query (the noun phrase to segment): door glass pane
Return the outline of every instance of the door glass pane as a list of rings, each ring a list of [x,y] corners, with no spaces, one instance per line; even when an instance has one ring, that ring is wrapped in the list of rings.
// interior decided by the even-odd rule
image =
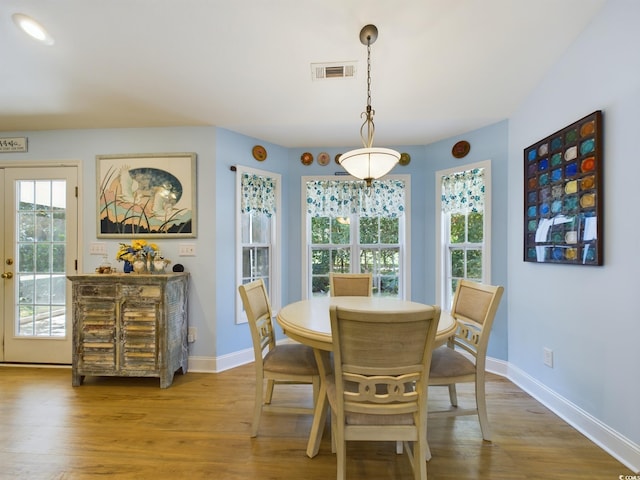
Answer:
[[[66,252],[66,182],[60,180],[16,181],[17,203],[19,209],[15,212],[16,228],[16,280],[18,284],[16,295],[17,322],[15,332],[17,336],[58,337],[66,337],[66,308],[65,304],[66,292],[65,266]]]

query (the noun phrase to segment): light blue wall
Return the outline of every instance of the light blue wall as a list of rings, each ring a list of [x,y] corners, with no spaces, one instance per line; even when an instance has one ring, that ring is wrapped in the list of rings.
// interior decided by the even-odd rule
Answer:
[[[158,239],[161,249],[175,263],[182,263],[191,274],[189,303],[190,324],[198,330],[197,341],[190,345],[190,356],[214,358],[251,348],[250,335],[246,324],[235,325],[235,303],[238,299],[235,283],[235,219],[233,213],[235,201],[235,173],[230,171],[230,166],[238,164],[271,171],[282,174],[283,256],[282,305],[301,299],[301,217],[300,189],[302,176],[332,174],[341,168],[332,161],[327,167],[314,164],[306,167],[299,160],[304,149],[288,149],[223,129],[212,127],[172,127],[140,129],[102,129],[12,132],[10,136],[27,136],[29,141],[28,153],[2,154],[0,163],[66,160],[80,162],[82,175],[80,194],[82,240],[81,271],[90,273],[100,264],[101,257],[88,254],[90,242],[98,241],[107,243],[108,257],[118,266],[114,259],[119,240],[96,239],[96,180],[95,155],[119,154],[187,152],[197,152],[197,200],[198,236],[193,239]],[[411,163],[405,167],[397,166],[393,173],[411,174],[412,238],[412,300],[431,303],[435,301],[434,251],[435,247],[432,225],[434,220],[434,171],[453,164],[450,149],[456,139],[429,146],[409,146],[396,148],[411,155]],[[497,162],[504,157],[504,145],[506,141],[506,121],[465,135],[472,145],[469,161],[491,158]],[[506,360],[506,332],[501,321],[497,321],[491,347],[492,356]],[[251,151],[255,144],[265,145],[268,152],[267,160],[259,163],[252,158]],[[196,257],[178,257],[179,243],[194,243],[197,251]],[[498,168],[494,168],[494,189],[505,192]],[[306,149],[316,155],[325,150],[333,156],[354,147],[340,149]],[[493,254],[494,265],[501,265],[503,254]]]
[[[82,174],[80,185],[80,207],[82,211],[80,236],[83,242],[81,261],[81,272],[93,272],[102,260],[101,256],[89,255],[89,243],[97,241],[106,242],[109,258],[115,266],[122,267],[114,260],[119,240],[96,239],[96,155],[105,154],[162,153],[175,152],[196,152],[198,156],[198,190],[197,205],[199,210],[197,239],[158,240],[161,250],[175,263],[183,263],[192,276],[189,299],[190,321],[198,330],[198,341],[190,346],[190,355],[212,356],[215,311],[209,306],[216,303],[210,274],[215,270],[215,256],[209,253],[215,242],[213,219],[217,200],[215,190],[206,186],[215,180],[215,157],[216,129],[208,127],[171,128],[34,131],[30,132],[11,132],[9,136],[28,136],[28,152],[16,154],[1,154],[0,164],[57,160],[80,162]],[[197,257],[178,257],[178,244],[187,242],[196,244]]]
[[[633,300],[638,294],[640,263],[640,224],[635,217],[638,188],[638,151],[640,99],[640,28],[640,2],[633,0],[609,0],[599,14],[510,119],[508,190],[508,250],[509,360],[511,364],[638,445],[640,441],[640,416],[637,411],[640,394],[640,315]],[[604,266],[592,267],[532,264],[522,262],[523,226],[523,148],[596,110],[603,110],[604,136],[604,219]],[[554,350],[554,369],[543,365],[543,346]]]
[[[216,225],[215,247],[216,269],[211,271],[211,279],[215,278],[216,302],[208,301],[207,306],[215,315],[215,350],[210,350],[208,355],[217,357],[246,349],[252,348],[248,324],[235,324],[235,302],[240,300],[237,292],[235,254],[235,191],[236,173],[229,169],[235,164],[282,174],[283,193],[282,214],[284,220],[283,231],[283,269],[285,273],[289,260],[286,232],[289,227],[289,207],[286,200],[288,185],[287,179],[288,165],[288,152],[285,148],[223,129],[217,129],[216,156],[217,160],[216,169],[215,194],[219,208],[215,209]],[[262,162],[256,161],[252,155],[252,149],[257,144],[264,146],[267,151],[267,159]],[[288,287],[288,279],[282,278],[282,288],[285,293]]]
[[[492,163],[493,186],[492,281],[507,286],[506,265],[506,234],[507,122],[503,121],[463,136],[473,145],[471,151],[463,162],[452,157],[451,148],[458,138],[446,140],[427,146],[391,146],[412,156],[409,166],[397,166],[392,173],[411,175],[411,270],[411,300],[435,303],[435,235],[433,227],[435,219],[435,171],[451,167],[490,159]],[[283,256],[282,305],[301,299],[303,286],[301,259],[302,255],[302,221],[301,180],[303,176],[330,175],[342,170],[333,160],[335,155],[355,147],[287,149],[223,129],[218,129],[216,149],[216,196],[218,205],[232,205],[235,197],[234,188],[235,173],[230,171],[230,165],[240,164],[282,174],[283,188],[282,206],[283,224]],[[224,355],[251,347],[247,325],[234,325],[234,303],[231,299],[237,300],[233,275],[235,238],[233,211],[228,208],[217,208],[216,213],[216,298],[226,300],[216,302],[216,356]],[[505,298],[497,316],[489,348],[490,356],[507,361],[507,326]],[[315,160],[320,152],[326,151],[332,159],[329,165],[321,166],[315,161],[306,167],[299,159],[306,151],[312,153]],[[269,157],[263,162],[254,161],[250,151],[256,143],[265,146]]]
[[[491,191],[492,202],[491,223],[491,241],[492,245],[491,258],[491,283],[504,286],[507,292],[509,288],[507,270],[507,178],[508,158],[507,151],[508,121],[503,121],[493,125],[450,139],[431,144],[426,147],[426,156],[425,169],[427,173],[426,183],[426,222],[422,228],[427,230],[425,243],[427,253],[425,273],[427,272],[425,288],[432,295],[428,301],[432,302],[435,289],[435,236],[432,230],[435,223],[435,172],[456,167],[464,171],[465,165],[487,160],[491,161],[492,180]],[[504,361],[508,360],[507,329],[507,307],[508,299],[506,294],[502,300],[495,319],[488,349],[488,356]],[[458,140],[465,140],[470,143],[471,149],[468,155],[462,159],[456,159],[451,154],[452,147]]]

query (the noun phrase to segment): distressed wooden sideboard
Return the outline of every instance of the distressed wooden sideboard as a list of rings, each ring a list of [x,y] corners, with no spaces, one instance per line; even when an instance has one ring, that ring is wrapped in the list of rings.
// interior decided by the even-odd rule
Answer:
[[[149,274],[132,274],[88,274],[67,276],[72,283],[73,319],[72,386],[80,386],[87,375],[96,376],[159,377],[161,389],[169,387],[177,370],[187,373],[188,365],[188,353],[187,334],[188,327],[187,306],[189,273]]]

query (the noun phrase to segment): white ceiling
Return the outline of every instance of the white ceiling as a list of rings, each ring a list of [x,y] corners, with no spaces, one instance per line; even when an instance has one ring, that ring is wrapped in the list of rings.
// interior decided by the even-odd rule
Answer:
[[[360,115],[366,104],[366,47],[359,42],[360,27],[373,22],[379,29],[379,38],[372,48],[372,105],[376,113],[376,145],[420,145],[453,136],[508,118],[602,7],[603,0],[55,0],[2,0],[0,4],[0,131],[93,128],[178,126],[218,126],[287,147],[359,146]],[[357,61],[357,78],[311,81],[311,63]],[[17,29],[10,16],[18,12],[28,14],[44,25],[56,41],[52,47],[41,45]]]

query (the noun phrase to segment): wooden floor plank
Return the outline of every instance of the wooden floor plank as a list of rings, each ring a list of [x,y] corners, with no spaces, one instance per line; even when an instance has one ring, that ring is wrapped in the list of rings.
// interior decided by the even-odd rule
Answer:
[[[254,372],[252,364],[217,374],[190,373],[176,376],[171,388],[161,390],[157,379],[141,378],[88,377],[81,387],[72,387],[70,369],[1,367],[0,372],[0,479],[53,480],[110,478],[127,479],[216,479],[233,480],[262,479],[330,479],[336,476],[335,456],[331,453],[329,432],[327,427],[317,458],[309,459],[304,452],[312,418],[305,415],[264,413],[257,438],[251,439],[249,435],[253,404]],[[429,419],[428,438],[433,457],[428,464],[428,478],[442,480],[515,480],[570,479],[591,480],[612,479],[633,473],[551,412],[507,380],[491,375],[487,390],[489,417],[494,433],[494,442],[483,442],[476,416]],[[395,454],[395,445],[390,442],[349,442],[347,452],[348,479],[386,480],[412,478],[407,456]],[[310,402],[311,391],[305,386],[286,386],[276,390],[274,402]],[[430,407],[448,407],[447,389],[431,388]],[[460,405],[473,404],[472,389],[467,385],[458,387]]]

